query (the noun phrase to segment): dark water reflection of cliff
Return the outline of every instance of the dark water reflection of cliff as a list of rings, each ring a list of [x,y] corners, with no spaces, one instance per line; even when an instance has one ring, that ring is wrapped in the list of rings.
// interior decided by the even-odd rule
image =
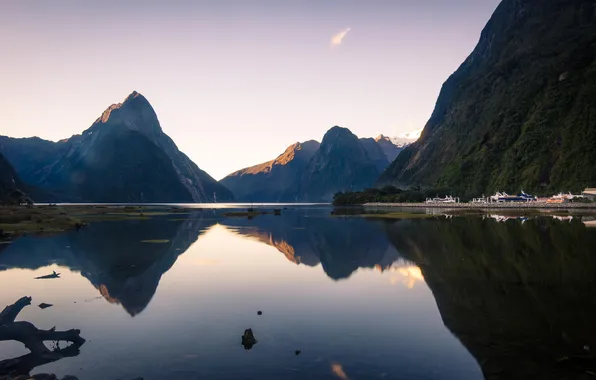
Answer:
[[[560,379],[589,378],[596,369],[591,351],[596,349],[596,288],[596,229],[588,229],[581,222],[546,219],[501,222],[474,217],[398,220],[369,220],[358,217],[330,217],[327,209],[284,210],[282,216],[264,215],[253,219],[227,218],[207,211],[141,221],[95,223],[86,231],[51,237],[20,239],[0,251],[0,288],[0,302],[7,305],[23,294],[56,305],[44,311],[31,307],[22,316],[41,326],[59,324],[59,328],[80,328],[87,341],[78,357],[65,359],[39,369],[48,372],[78,375],[81,379],[134,378],[294,379],[308,378],[393,379]],[[247,353],[239,343],[245,328],[252,328],[259,342]],[[54,269],[64,274],[62,279],[42,283],[31,279]],[[20,354],[19,348],[0,345],[0,360]]]

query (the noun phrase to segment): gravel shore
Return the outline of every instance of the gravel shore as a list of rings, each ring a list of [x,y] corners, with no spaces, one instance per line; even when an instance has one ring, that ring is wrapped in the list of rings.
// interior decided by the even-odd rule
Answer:
[[[369,208],[418,208],[465,209],[596,209],[596,203],[564,203],[556,204],[541,202],[507,202],[503,203],[367,203],[362,206]]]

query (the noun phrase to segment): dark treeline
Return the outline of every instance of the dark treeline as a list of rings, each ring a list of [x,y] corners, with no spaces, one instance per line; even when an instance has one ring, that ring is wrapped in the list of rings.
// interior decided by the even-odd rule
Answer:
[[[427,198],[442,197],[450,195],[455,196],[452,190],[448,189],[426,189],[416,188],[408,190],[403,190],[390,185],[382,188],[371,188],[358,192],[340,192],[334,195],[333,204],[337,206],[350,205],[356,205],[375,202],[384,203],[389,203],[424,202]]]

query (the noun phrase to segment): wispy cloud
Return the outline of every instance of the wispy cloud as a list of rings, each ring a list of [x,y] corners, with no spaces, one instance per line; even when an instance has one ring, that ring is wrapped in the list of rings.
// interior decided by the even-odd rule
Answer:
[[[341,45],[343,40],[346,36],[351,30],[351,28],[347,28],[332,36],[331,41],[331,45],[333,46],[337,46]]]

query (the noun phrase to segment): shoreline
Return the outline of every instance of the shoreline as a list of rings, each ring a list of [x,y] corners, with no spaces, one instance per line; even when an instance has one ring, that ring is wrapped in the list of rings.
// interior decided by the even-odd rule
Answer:
[[[566,203],[552,204],[540,202],[507,202],[505,203],[426,203],[368,203],[360,205],[366,208],[423,208],[446,209],[596,209],[596,203]]]

